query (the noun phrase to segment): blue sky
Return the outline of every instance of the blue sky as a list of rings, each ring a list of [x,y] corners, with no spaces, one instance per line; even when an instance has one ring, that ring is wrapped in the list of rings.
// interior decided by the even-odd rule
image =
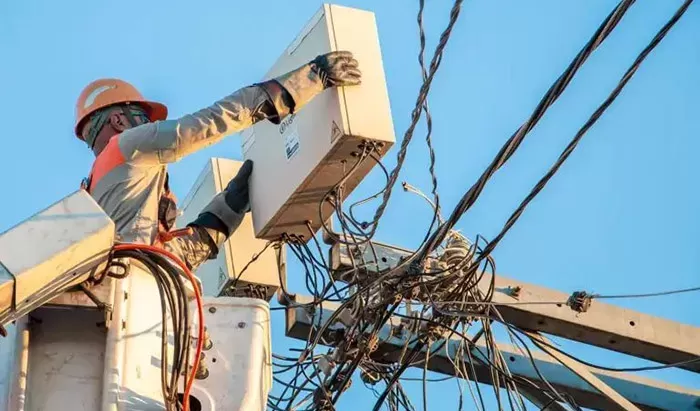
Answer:
[[[33,0],[0,2],[0,118],[4,126],[0,154],[0,232],[76,189],[89,169],[93,155],[72,134],[74,102],[83,86],[98,77],[116,76],[136,84],[148,98],[168,103],[172,117],[194,111],[245,85],[258,81],[321,3],[317,1],[238,2],[211,0],[198,7],[191,1],[110,2]],[[700,89],[700,7],[694,4],[643,65],[615,103],[588,134],[560,172],[532,204],[494,253],[499,273],[566,292],[581,289],[602,293],[644,292],[695,286],[700,282],[700,257],[696,243],[700,235],[698,176]],[[466,1],[430,96],[440,192],[444,210],[451,210],[514,130],[527,117],[540,98],[613,7],[617,1],[474,1]],[[456,226],[469,236],[494,236],[510,214],[608,92],[637,55],[680,4],[680,0],[637,2],[605,44],[595,53],[508,164],[495,176],[473,208]],[[337,1],[341,4],[372,10],[376,14],[397,140],[404,135],[420,83],[416,17],[417,1]],[[376,238],[408,248],[420,243],[432,215],[421,199],[397,189]],[[236,135],[171,166],[171,185],[182,199],[210,156],[240,158],[240,137]],[[648,300],[619,300],[619,305],[700,327],[696,294]],[[421,124],[412,143],[400,180],[429,191],[428,157]],[[447,20],[451,1],[428,0],[425,18],[430,54]],[[564,346],[596,363],[638,365],[644,362],[569,343]],[[452,410],[457,399],[454,381],[431,385],[429,405]],[[361,384],[356,384],[340,403],[340,409],[363,409],[374,401]],[[698,375],[673,370],[649,374],[671,382],[700,387]],[[282,315],[276,314],[275,351],[282,352],[298,343],[282,337]],[[352,197],[361,198],[381,185],[380,173],[371,174]],[[386,155],[387,167],[395,165],[396,149]],[[413,400],[420,403],[419,384],[412,387]],[[290,286],[301,292],[301,273]]]

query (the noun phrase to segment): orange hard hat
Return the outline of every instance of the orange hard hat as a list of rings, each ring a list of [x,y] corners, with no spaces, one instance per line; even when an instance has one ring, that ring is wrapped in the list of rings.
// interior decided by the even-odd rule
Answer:
[[[141,94],[135,87],[128,83],[118,79],[107,78],[94,81],[85,87],[77,100],[75,114],[75,126],[74,130],[77,137],[82,140],[83,139],[80,132],[86,120],[91,114],[100,109],[113,105],[121,103],[134,103],[140,105],[145,109],[150,121],[163,120],[167,118],[168,110],[166,106],[160,103],[145,100]]]

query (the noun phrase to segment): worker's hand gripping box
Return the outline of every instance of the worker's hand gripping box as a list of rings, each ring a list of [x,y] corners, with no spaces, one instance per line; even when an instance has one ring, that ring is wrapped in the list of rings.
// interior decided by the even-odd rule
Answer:
[[[258,123],[242,133],[243,155],[254,162],[250,188],[253,223],[256,236],[266,239],[278,239],[283,233],[299,235],[306,241],[310,238],[309,223],[315,233],[322,225],[321,219],[329,218],[333,206],[323,198],[348,172],[352,173],[344,183],[342,193],[345,198],[373,168],[377,162],[370,156],[361,156],[364,142],[377,143],[377,150],[373,154],[376,159],[380,159],[393,144],[395,139],[377,29],[374,14],[368,11],[326,4],[316,13],[282,54],[265,76],[265,80],[287,73],[307,63],[320,54],[344,50],[350,51],[359,62],[362,78],[362,85],[327,89],[296,113],[287,117],[278,126],[267,121]]]

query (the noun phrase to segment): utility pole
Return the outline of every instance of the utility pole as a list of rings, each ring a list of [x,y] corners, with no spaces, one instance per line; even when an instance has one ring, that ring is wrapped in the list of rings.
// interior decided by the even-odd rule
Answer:
[[[517,389],[533,403],[549,410],[566,409],[544,393],[545,380],[560,392],[570,395],[582,407],[603,410],[665,410],[700,409],[700,390],[676,386],[626,373],[606,371],[590,368],[548,347],[546,338],[539,332],[560,336],[667,364],[700,358],[700,346],[692,343],[700,340],[700,328],[677,323],[608,304],[587,300],[584,308],[564,293],[496,275],[495,279],[496,289],[492,301],[505,321],[525,330],[545,352],[524,353],[520,348],[509,344],[497,343],[498,350],[508,363],[508,368],[513,376],[524,378],[542,387],[543,391],[533,390],[531,386],[519,384]],[[329,255],[330,269],[336,281],[350,280],[346,276],[353,271],[357,275],[371,277],[399,264],[411,251],[373,242],[364,246],[332,244]],[[462,337],[444,336],[442,348],[431,353],[427,366],[429,370],[489,384],[493,384],[485,355],[487,348],[483,342],[477,340],[469,352],[475,371],[473,376],[458,375],[454,366],[459,346],[464,343]],[[286,302],[286,332],[288,336],[304,340],[315,335],[319,324],[324,325],[338,308],[338,304],[325,302],[321,308],[311,308],[312,298],[296,295]],[[379,347],[370,355],[374,361],[389,363],[400,361],[400,351],[417,335],[408,331],[407,319],[394,316],[379,331]],[[700,362],[689,362],[680,367],[696,372],[700,371]],[[326,331],[331,334],[346,327],[340,322],[334,322]],[[323,338],[325,345],[333,346],[333,337]],[[362,269],[353,265],[352,260],[363,260]],[[488,284],[491,278],[486,276],[479,284]]]

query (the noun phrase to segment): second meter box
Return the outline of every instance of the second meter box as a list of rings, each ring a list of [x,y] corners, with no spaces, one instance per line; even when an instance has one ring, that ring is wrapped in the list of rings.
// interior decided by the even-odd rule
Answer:
[[[250,296],[252,291],[256,294],[265,294],[265,299],[269,301],[279,287],[280,281],[276,251],[272,246],[265,248],[267,242],[254,236],[252,216],[248,213],[238,228],[221,247],[217,258],[204,262],[197,270],[197,277],[201,279],[204,296]],[[205,206],[213,199],[215,195],[223,190],[240,169],[243,162],[224,158],[211,158],[208,162],[182,203],[182,215],[178,216],[177,227],[184,227],[195,219]],[[264,249],[266,250],[243,272],[242,271],[255,255]],[[284,252],[280,250],[280,263],[284,264]]]
[[[244,157],[254,161],[250,192],[253,222],[256,237],[264,239],[277,239],[284,233],[302,236],[307,242],[310,236],[309,224],[314,234],[321,226],[321,215],[328,219],[333,211],[331,203],[323,201],[325,195],[349,173],[352,173],[343,184],[343,198],[350,194],[395,142],[395,137],[375,17],[372,12],[334,5],[324,4],[282,54],[262,80],[267,80],[291,71],[309,62],[319,55],[333,51],[351,51],[358,61],[362,75],[362,85],[327,89],[297,112],[288,116],[278,126],[266,121],[258,123],[242,132],[242,149]],[[380,148],[372,157],[361,158],[362,148],[367,142]]]

